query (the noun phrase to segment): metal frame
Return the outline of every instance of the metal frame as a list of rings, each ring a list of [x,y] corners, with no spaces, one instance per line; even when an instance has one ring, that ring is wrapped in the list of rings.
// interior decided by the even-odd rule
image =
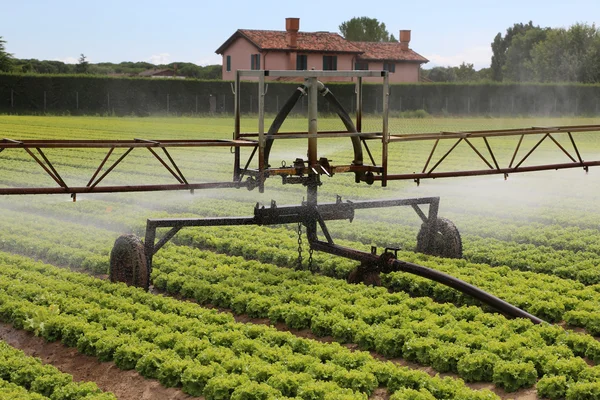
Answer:
[[[435,178],[509,173],[580,167],[600,165],[600,161],[584,161],[572,133],[600,131],[600,125],[572,126],[486,131],[450,132],[409,135],[391,135],[389,131],[389,78],[386,71],[239,71],[237,73],[233,89],[235,96],[233,140],[22,140],[0,139],[0,153],[8,149],[20,149],[25,151],[58,186],[51,187],[0,188],[0,195],[56,193],[70,193],[75,201],[76,193],[123,192],[239,187],[264,189],[265,180],[271,176],[281,176],[284,183],[301,184],[307,187],[307,199],[299,206],[278,207],[274,201],[269,208],[255,206],[254,216],[222,218],[148,219],[146,228],[145,247],[147,266],[151,271],[153,256],[184,227],[239,225],[265,225],[295,223],[304,224],[311,251],[316,250],[356,260],[381,272],[403,271],[431,279],[470,295],[510,316],[527,318],[537,324],[543,321],[465,282],[437,271],[399,260],[388,249],[379,256],[374,249],[369,253],[343,247],[335,244],[326,226],[326,220],[353,220],[355,210],[380,207],[411,206],[426,226],[426,241],[433,240],[438,219],[439,197],[355,202],[342,202],[339,196],[335,203],[318,204],[318,188],[321,184],[321,176],[351,172],[356,175],[356,182],[364,181],[370,184],[380,180],[383,187],[391,180]],[[309,100],[307,132],[269,134],[265,132],[264,97],[266,93],[266,80],[270,77],[305,78],[302,93],[306,92]],[[225,182],[192,182],[185,176],[168,150],[174,147],[229,147],[233,149],[234,159],[233,180]],[[317,79],[326,77],[345,77],[356,78],[356,95],[357,103],[356,124],[348,120],[345,110],[337,110],[344,122],[348,131],[319,132],[317,102],[319,93],[326,95],[330,91]],[[178,183],[171,184],[104,186],[99,184],[136,148],[146,148]],[[79,148],[107,148],[108,152],[84,187],[69,186],[43,151],[49,148],[56,149]],[[388,153],[390,143],[428,140],[434,143],[421,173],[403,174],[390,174],[388,166]],[[362,133],[362,78],[377,77],[382,79],[383,93],[382,132]],[[266,147],[275,139],[307,139],[308,160],[297,159],[292,167],[269,168]],[[346,165],[331,165],[327,159],[318,157],[318,137],[350,137],[361,159]],[[258,125],[256,133],[241,133],[240,82],[242,77],[255,77],[258,85]],[[486,165],[489,169],[440,172],[435,171],[463,140]],[[567,163],[524,166],[524,163],[545,139],[549,139],[570,159]],[[488,138],[518,136],[519,140],[508,167],[500,167]],[[541,139],[515,164],[523,140],[526,135],[543,135]],[[440,140],[457,140],[450,149],[428,170]],[[367,145],[368,140],[382,140],[382,162],[377,165]],[[574,155],[558,142],[553,135],[567,134],[573,147]],[[482,138],[490,158],[475,147],[472,140]],[[104,169],[116,148],[126,149],[124,153]],[[249,157],[242,168],[242,147],[252,148]],[[369,155],[372,165],[362,165],[362,147]],[[158,228],[170,228],[157,243]],[[254,169],[249,167],[258,151],[258,166]],[[319,227],[327,241],[319,240]],[[429,205],[427,214],[421,209],[420,205]],[[165,156],[156,152],[160,148]]]

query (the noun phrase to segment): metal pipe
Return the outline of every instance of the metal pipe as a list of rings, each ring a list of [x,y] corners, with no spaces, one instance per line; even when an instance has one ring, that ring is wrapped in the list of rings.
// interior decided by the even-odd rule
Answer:
[[[202,189],[229,188],[239,188],[249,186],[244,182],[215,182],[213,183],[181,184],[147,185],[102,186],[86,187],[69,187],[65,188],[61,187],[41,188],[0,188],[0,195],[18,195],[41,194],[62,194],[85,193],[131,192],[158,191]]]
[[[318,162],[317,147],[318,119],[318,95],[319,89],[317,83],[317,79],[313,77],[307,78],[308,88],[308,163],[310,167],[316,166]]]
[[[573,168],[583,167],[600,166],[600,161],[583,162],[556,164],[552,164],[514,168],[506,168],[479,170],[457,171],[443,172],[421,173],[395,174],[386,176],[388,180],[402,180],[415,179],[438,178],[460,177],[502,174],[506,174],[537,171],[554,170]],[[379,180],[382,178],[375,175],[374,180]]]

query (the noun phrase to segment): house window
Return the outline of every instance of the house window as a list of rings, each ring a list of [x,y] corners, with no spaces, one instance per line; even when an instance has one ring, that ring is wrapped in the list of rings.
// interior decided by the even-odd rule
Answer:
[[[260,54],[252,54],[251,57],[251,70],[260,70]]]
[[[357,61],[355,64],[355,70],[368,70],[368,62],[361,61]]]
[[[391,73],[395,73],[395,63],[393,62],[386,62],[388,61],[384,62],[383,67],[384,70],[387,71]]]
[[[231,71],[231,57],[229,54],[226,58],[226,71],[229,72]]]
[[[337,56],[323,56],[323,70],[330,70],[334,71],[337,70]]]
[[[307,55],[297,55],[296,62],[296,70],[307,70]]]

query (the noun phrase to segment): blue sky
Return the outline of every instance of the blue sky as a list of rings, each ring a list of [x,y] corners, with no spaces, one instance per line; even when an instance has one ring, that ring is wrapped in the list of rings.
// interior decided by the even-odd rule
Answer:
[[[477,69],[489,66],[491,55],[490,43],[498,32],[503,32],[515,23],[532,21],[537,25],[555,27],[567,27],[577,22],[594,23],[600,22],[600,0],[545,1],[515,0],[479,1],[364,1],[318,1],[314,0],[294,1],[203,1],[105,0],[101,1],[39,0],[0,0],[0,34],[7,42],[7,50],[19,58],[33,58],[75,62],[82,52],[92,62],[148,61],[158,63],[182,61],[204,65],[220,63],[222,59],[213,52],[238,28],[284,30],[286,17],[300,17],[300,31],[323,31],[338,32],[339,24],[357,16],[367,16],[385,23],[388,31],[397,37],[400,29],[412,29],[411,48],[430,60],[424,67],[458,65],[462,62],[473,63]]]

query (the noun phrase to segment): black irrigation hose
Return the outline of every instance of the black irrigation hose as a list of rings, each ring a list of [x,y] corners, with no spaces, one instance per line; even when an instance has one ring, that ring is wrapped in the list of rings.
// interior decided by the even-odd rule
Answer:
[[[333,106],[337,115],[339,116],[348,132],[357,133],[357,130],[351,118],[347,112],[339,102],[332,92],[328,90],[324,85],[323,88],[320,90],[325,99]],[[363,165],[363,159],[362,146],[359,138],[355,136],[351,137],[354,153],[354,165]]]
[[[283,123],[301,96],[305,94],[307,87],[304,85],[298,87],[286,102],[280,110],[273,121],[268,131],[267,135],[273,135],[277,134]],[[267,139],[264,150],[264,157],[266,165],[269,165],[269,156],[270,152],[274,139]]]
[[[503,300],[453,276],[420,265],[398,260],[394,260],[392,264],[392,269],[398,271],[406,272],[429,279],[450,287],[470,296],[496,309],[506,315],[517,318],[525,318],[530,320],[535,324],[540,324],[546,322],[541,319]]]
[[[541,319],[505,301],[470,284],[459,279],[439,271],[409,262],[398,260],[392,258],[382,259],[382,255],[377,255],[354,249],[317,240],[310,242],[311,249],[324,252],[338,256],[359,261],[371,266],[379,266],[383,272],[387,273],[397,271],[404,272],[423,277],[434,281],[457,290],[462,293],[469,295],[485,304],[489,305],[504,314],[511,317],[528,319],[535,324],[540,324],[546,322]]]

